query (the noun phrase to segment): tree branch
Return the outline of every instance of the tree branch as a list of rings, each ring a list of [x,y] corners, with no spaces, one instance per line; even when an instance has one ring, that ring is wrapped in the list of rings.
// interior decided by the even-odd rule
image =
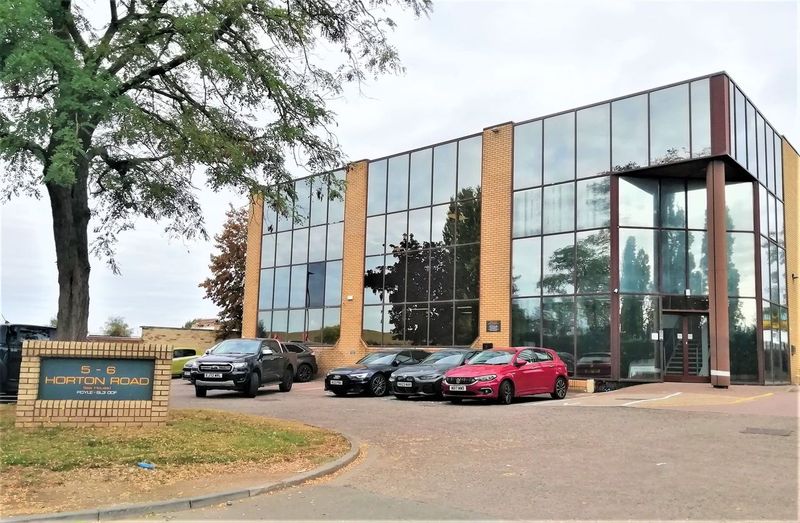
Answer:
[[[64,11],[64,22],[67,30],[75,45],[81,53],[84,58],[86,57],[89,52],[89,47],[83,38],[75,23],[75,21],[71,9],[71,0],[61,0],[61,6]]]

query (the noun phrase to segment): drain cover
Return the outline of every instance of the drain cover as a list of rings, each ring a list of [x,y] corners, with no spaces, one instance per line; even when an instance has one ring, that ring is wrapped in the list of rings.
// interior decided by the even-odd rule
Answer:
[[[791,430],[777,429],[764,428],[752,427],[748,427],[740,432],[747,434],[757,434],[779,436],[790,436],[793,432]]]

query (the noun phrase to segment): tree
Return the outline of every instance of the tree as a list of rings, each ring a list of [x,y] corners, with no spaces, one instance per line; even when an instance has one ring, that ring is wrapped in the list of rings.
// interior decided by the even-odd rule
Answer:
[[[125,321],[123,317],[119,316],[110,316],[106,322],[103,333],[108,336],[123,337],[130,337],[132,333],[131,329]]]
[[[57,327],[57,318],[55,317],[51,317],[49,324],[50,327]]]
[[[432,0],[310,0],[209,0],[201,3],[176,0],[109,0],[107,21],[97,9],[87,16],[69,0],[5,0],[0,3],[0,161],[6,163],[2,189],[5,199],[22,193],[39,197],[44,188],[50,198],[59,286],[58,339],[81,339],[86,335],[89,306],[90,253],[105,258],[115,272],[114,247],[118,234],[132,227],[137,216],[166,222],[166,232],[178,236],[207,238],[192,176],[197,167],[204,168],[208,187],[215,191],[226,187],[248,195],[263,195],[266,204],[288,216],[295,194],[285,162],[287,154],[313,173],[343,165],[343,155],[329,129],[336,121],[325,101],[341,93],[344,83],[363,80],[368,75],[402,71],[396,52],[385,34],[395,23],[383,13],[394,4],[420,15],[429,12]],[[341,197],[342,183],[328,173],[329,198]],[[325,61],[312,51],[324,46]]]
[[[245,208],[236,209],[232,207],[226,213],[227,219],[220,234],[215,237],[215,248],[219,253],[211,256],[211,262],[209,267],[213,276],[202,282],[199,286],[205,289],[205,296],[221,309],[218,317],[222,325],[221,336],[236,331],[240,332],[242,324],[245,268],[245,262],[247,246],[247,230],[249,210]]]

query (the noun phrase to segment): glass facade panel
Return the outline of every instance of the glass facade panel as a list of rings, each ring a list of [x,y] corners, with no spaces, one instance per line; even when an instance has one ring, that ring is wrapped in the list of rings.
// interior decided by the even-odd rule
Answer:
[[[691,229],[707,229],[707,192],[705,180],[701,180],[691,179],[687,181],[687,226]]]
[[[340,308],[328,308],[324,310],[323,318],[322,343],[327,344],[334,344],[340,338]]]
[[[659,196],[659,184],[657,179],[619,178],[619,220],[621,226],[657,227],[657,215]]]
[[[404,343],[405,313],[405,307],[399,303],[391,306],[385,306],[383,310],[383,325],[382,329],[383,335],[383,345],[401,345]]]
[[[271,337],[272,313],[271,311],[260,311],[257,316],[257,324],[256,337]]]
[[[296,340],[304,338],[305,326],[305,310],[290,310],[288,317],[288,329],[287,338]]]
[[[657,232],[653,230],[620,229],[620,292],[645,293],[655,291],[655,269],[657,265],[655,256],[657,241]]]
[[[339,306],[341,303],[341,290],[342,268],[342,261],[335,261],[326,263],[325,289],[324,306]]]
[[[385,299],[386,303],[393,303],[397,304],[405,302],[406,288],[406,256],[401,252],[397,252],[386,256],[386,264],[384,277]]]
[[[759,181],[763,184],[766,182],[767,176],[767,171],[766,164],[767,160],[766,149],[766,145],[765,122],[761,114],[757,113],[756,116],[756,137],[757,159],[757,171],[756,173]]]
[[[765,136],[764,141],[766,169],[764,179],[759,178],[760,183],[765,186],[767,185],[766,180],[775,176],[775,143],[773,138],[774,132],[772,128],[765,121]]]
[[[320,263],[310,263],[307,267],[307,277],[306,300],[305,307],[321,307],[325,305],[326,264],[322,262]]]
[[[276,266],[288,265],[291,263],[292,251],[292,232],[288,231],[279,233],[276,235],[277,241],[275,263]]]
[[[576,235],[576,248],[577,258],[576,271],[577,293],[603,293],[609,291],[610,273],[610,233],[608,229],[579,232]]]
[[[311,179],[304,180],[300,180],[295,182],[296,199],[294,205],[295,215],[293,225],[295,228],[302,227],[306,227],[309,225],[310,217],[311,193]]]
[[[480,257],[480,249],[478,244],[472,244],[456,247],[455,256],[455,299],[475,299],[479,298],[479,289],[478,285],[479,279]]]
[[[409,302],[423,302],[428,301],[430,278],[430,250],[410,251],[406,256],[407,264],[406,293],[406,300]]]
[[[258,309],[272,309],[273,285],[274,269],[265,269],[260,271],[259,290],[259,302]]]
[[[425,248],[430,246],[431,214],[431,209],[428,207],[409,211],[409,221],[408,225],[409,231],[409,243],[408,248],[411,249]]]
[[[688,253],[687,260],[689,280],[689,288],[692,295],[708,295],[708,271],[707,248],[707,236],[706,232],[688,231]]]
[[[390,214],[386,216],[386,242],[385,246],[386,252],[391,252],[394,250],[403,248],[407,232],[407,212],[400,212],[398,213]]]
[[[650,124],[650,160],[652,164],[662,164],[688,158],[690,154],[690,126],[689,103],[689,88],[688,83],[652,92],[649,96]]]
[[[454,277],[453,258],[453,248],[431,249],[431,273],[430,300],[434,301],[453,300]]]
[[[747,144],[745,106],[745,98],[739,89],[735,89],[734,102],[735,120],[734,124],[736,140],[735,155],[735,159],[745,167],[747,164]]]
[[[756,134],[756,124],[755,109],[751,103],[747,102],[746,107],[747,142],[747,169],[752,173],[757,173],[757,157]]]
[[[299,265],[291,268],[290,300],[289,304],[291,308],[301,308],[306,306],[307,302],[307,265]]]
[[[388,196],[386,206],[386,212],[392,212],[407,209],[408,205],[409,162],[409,155],[403,155],[394,157],[388,159],[388,175],[387,192]]]
[[[448,143],[434,148],[433,159],[433,204],[447,202],[454,198],[456,187],[457,143]]]
[[[384,253],[385,218],[384,214],[379,216],[371,217],[366,220],[366,229],[365,250],[367,255]]]
[[[481,183],[482,136],[476,136],[459,141],[458,146],[458,191],[469,188],[476,190],[480,187]]]
[[[606,378],[611,376],[610,320],[611,316],[611,304],[610,299],[597,297],[577,297],[576,329],[576,344],[575,375],[582,377]]]
[[[514,146],[513,183],[514,189],[519,189],[541,185],[542,181],[542,122],[540,120],[514,127]]]
[[[783,246],[785,244],[784,239],[785,234],[784,225],[784,206],[782,202],[776,200],[776,239],[779,245]]]
[[[363,315],[362,338],[367,345],[374,346],[379,346],[383,344],[382,327],[382,306],[376,305],[363,306]]]
[[[375,162],[370,162],[369,166],[368,175],[367,215],[371,215],[384,213],[386,209],[386,184],[387,160],[382,160]]]
[[[405,339],[408,344],[419,346],[427,345],[429,343],[428,332],[428,324],[429,308],[427,304],[408,304],[405,310],[406,314],[405,321]]]
[[[771,294],[770,263],[770,248],[769,250],[770,243],[765,237],[761,236],[760,241],[761,282],[761,292],[763,300],[769,301]]]
[[[647,166],[648,162],[648,126],[647,113],[648,109],[647,98],[646,94],[612,102],[612,150],[611,155],[613,171],[622,171]]]
[[[409,207],[414,208],[423,206],[427,206],[431,205],[432,149],[427,148],[422,150],[411,153],[410,160],[410,180]]]
[[[306,324],[306,341],[314,343],[322,343],[323,341],[322,331],[323,323],[323,309],[318,308],[316,309],[310,309],[307,311]]]
[[[759,199],[760,233],[764,236],[769,236],[769,217],[768,198],[768,194],[766,190],[763,186],[758,186]]]
[[[264,205],[263,208],[262,233],[267,234],[276,232],[277,215],[275,210],[268,205]]]
[[[322,181],[317,179],[312,179],[311,206],[311,210],[310,225],[321,225],[327,223],[327,213],[328,201],[327,184],[322,183]]]
[[[272,336],[284,340],[288,339],[288,310],[272,311]]]
[[[542,299],[542,346],[556,351],[569,368],[574,368],[574,331],[575,309],[574,297],[551,297]]]
[[[725,188],[726,218],[728,230],[753,231],[753,182],[727,182]]]
[[[317,226],[309,229],[309,238],[308,261],[313,262],[324,261],[326,254],[326,250],[325,246],[326,242],[326,226]]]
[[[289,267],[282,267],[275,270],[274,297],[273,308],[277,309],[282,308],[287,308],[289,305],[289,291],[290,269]]]
[[[456,302],[454,312],[454,344],[458,346],[469,346],[478,338],[478,302]]]
[[[774,139],[774,145],[775,165],[776,193],[779,198],[783,200],[783,180],[782,157],[782,139],[776,132],[773,137]]]
[[[511,304],[512,326],[512,344],[515,346],[541,346],[541,298],[524,298],[522,299],[513,299]]]
[[[664,230],[661,234],[661,292],[669,294],[684,294],[686,287],[686,231]]]
[[[431,238],[432,246],[450,245],[454,243],[455,239],[455,230],[456,208],[454,204],[447,204],[432,207],[431,230]]]
[[[729,299],[730,370],[731,374],[731,381],[735,383],[758,383],[758,358],[756,328],[757,312],[755,299],[743,299]]]
[[[574,294],[575,246],[575,238],[574,233],[569,233],[542,237],[543,268],[542,287],[544,294],[555,295]]]
[[[571,112],[545,119],[543,124],[544,134],[543,156],[544,160],[544,184],[556,183],[574,179],[575,175],[575,113]]]
[[[690,84],[691,94],[691,115],[692,157],[706,156],[711,154],[710,110],[710,84],[709,79],[698,80]]]
[[[273,267],[275,264],[275,252],[276,234],[267,234],[262,237],[261,264],[262,267]]]
[[[447,346],[453,344],[453,316],[454,308],[452,303],[430,303],[430,310],[429,333],[431,346]]]
[[[456,222],[456,241],[460,244],[480,242],[480,223],[481,217],[480,200],[476,199],[463,201],[458,203],[458,214]]]
[[[545,234],[562,232],[574,230],[575,226],[574,220],[575,216],[575,185],[571,183],[562,184],[544,187],[543,192],[543,224],[542,229]]]
[[[308,251],[309,229],[297,229],[293,231],[292,250],[292,264],[306,263],[308,258]]]
[[[577,138],[576,151],[576,170],[577,178],[589,177],[610,172],[610,104],[601,105],[581,110],[576,113]]]
[[[620,354],[621,360],[620,377],[624,379],[649,380],[660,380],[662,375],[659,341],[652,339],[652,333],[658,334],[658,325],[657,321],[658,313],[656,298],[651,296],[620,296]]]
[[[778,303],[783,306],[787,306],[788,304],[786,272],[786,252],[784,249],[778,248],[778,278],[780,287],[779,292],[779,299]]]
[[[519,237],[535,235],[541,233],[541,188],[537,188],[515,192],[513,196],[513,237]]]
[[[661,227],[668,228],[680,228],[682,229],[686,227],[686,194],[685,181],[678,179],[663,179],[661,182],[661,202],[660,206],[661,222]]]
[[[590,229],[604,227],[608,227],[610,222],[610,178],[608,177],[577,181],[577,230]]]
[[[335,198],[328,201],[328,223],[330,224],[342,222],[344,218],[344,203],[345,198],[344,193],[345,189],[338,189],[342,195],[340,198]],[[346,179],[345,171],[336,171],[333,176],[339,181],[345,181]],[[328,192],[330,195],[330,188]]]
[[[540,290],[541,258],[541,238],[536,237],[513,240],[512,251],[512,296],[521,296],[538,295],[542,292]]]
[[[773,195],[767,195],[767,209],[768,215],[767,220],[769,233],[769,237],[774,241],[777,241],[776,213],[776,201]]]
[[[343,241],[343,223],[337,223],[328,225],[327,252],[326,257],[328,260],[341,259],[342,257]]]

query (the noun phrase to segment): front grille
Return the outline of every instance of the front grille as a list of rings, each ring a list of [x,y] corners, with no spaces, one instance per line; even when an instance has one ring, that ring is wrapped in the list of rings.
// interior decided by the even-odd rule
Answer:
[[[469,377],[446,377],[446,382],[450,384],[471,384],[476,382],[475,378]]]
[[[205,372],[231,372],[232,369],[232,365],[225,363],[201,363],[199,366],[199,370]]]

